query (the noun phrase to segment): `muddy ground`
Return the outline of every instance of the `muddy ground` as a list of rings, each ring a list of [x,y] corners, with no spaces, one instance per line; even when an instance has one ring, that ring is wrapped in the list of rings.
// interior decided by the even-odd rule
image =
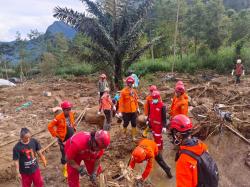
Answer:
[[[250,78],[245,77],[243,81],[239,86],[235,86],[231,77],[220,76],[213,73],[206,74],[202,73],[195,76],[177,74],[175,80],[170,79],[163,73],[155,75],[148,75],[142,79],[140,93],[140,99],[143,100],[147,92],[147,86],[152,83],[158,86],[162,94],[163,99],[169,106],[173,92],[174,83],[180,78],[184,81],[190,97],[190,115],[195,125],[195,134],[204,139],[208,137],[206,141],[209,147],[209,151],[216,161],[219,167],[220,173],[220,186],[225,187],[246,187],[250,186],[250,167],[245,164],[248,153],[250,153],[250,146],[241,139],[230,132],[224,127],[220,134],[218,130],[218,125],[224,122],[213,112],[213,106],[215,103],[224,104],[223,110],[232,112],[234,119],[232,124],[228,124],[248,138],[250,138]],[[39,133],[33,137],[39,140],[43,147],[47,146],[53,140],[47,130],[47,125],[53,118],[52,108],[56,106],[63,100],[70,100],[74,105],[74,110],[79,114],[88,103],[91,107],[97,105],[98,101],[98,96],[96,86],[97,79],[93,76],[73,78],[69,80],[65,80],[57,78],[49,79],[38,79],[31,80],[12,88],[0,88],[0,131],[0,187],[5,187],[20,186],[15,179],[15,173],[12,165],[12,149],[19,135],[20,128],[25,126],[31,129],[33,133]],[[130,140],[130,137],[124,137],[121,132],[120,124],[117,123],[115,118],[112,125],[111,136],[112,140],[111,145],[105,153],[102,163],[107,181],[127,186],[126,181],[115,181],[112,177],[120,173],[119,161],[128,162],[129,156],[136,144]],[[61,174],[60,155],[58,146],[54,144],[45,154],[48,161],[47,169],[40,165],[45,182],[45,186],[52,187],[62,187],[67,186]],[[161,169],[155,164],[153,172],[149,179],[151,185],[156,187],[175,186],[175,178],[169,180]],[[171,166],[174,174],[175,166],[174,160],[175,152],[174,147],[170,142],[168,136],[164,134],[164,157]],[[84,119],[79,125],[78,130],[89,130],[98,129],[98,125],[85,123]],[[17,112],[15,111],[17,107],[29,101],[33,102],[32,105]],[[81,186],[92,186],[86,177],[81,179]],[[44,96],[43,91],[48,91],[52,93],[51,97]],[[138,172],[143,169],[137,167]],[[110,182],[107,186],[112,186]]]

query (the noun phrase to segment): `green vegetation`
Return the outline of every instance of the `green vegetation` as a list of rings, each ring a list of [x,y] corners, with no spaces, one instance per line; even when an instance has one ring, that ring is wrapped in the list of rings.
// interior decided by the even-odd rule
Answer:
[[[180,72],[193,74],[196,71],[202,69],[209,69],[217,71],[219,73],[229,73],[233,67],[235,59],[235,47],[228,47],[219,49],[217,53],[211,52],[207,52],[207,54],[203,56],[199,56],[194,54],[187,55],[183,55],[182,58],[179,55],[176,59],[175,68],[176,71]],[[152,63],[152,59],[145,58],[132,65],[132,69],[134,69],[136,73],[140,75],[144,75],[148,73],[153,73],[159,71],[167,72],[171,71],[171,65],[174,59],[173,56],[169,56],[166,58],[161,58],[155,59]],[[242,57],[244,60],[244,64],[248,69],[250,66],[250,48],[244,48],[242,51]]]
[[[55,74],[58,75],[75,75],[73,76],[87,75],[93,73],[94,70],[92,66],[89,64],[83,63],[85,64],[69,64],[62,67],[60,67],[56,70]]]
[[[89,0],[80,0],[87,5],[88,14],[83,14],[67,8],[55,7],[55,16],[75,28],[78,32],[73,39],[66,38],[63,34],[48,35],[40,33],[36,30],[32,30],[28,36],[32,43],[40,44],[32,49],[21,37],[18,32],[14,45],[16,53],[12,55],[11,45],[6,43],[0,44],[0,76],[5,77],[16,76],[28,76],[40,73],[46,76],[50,75],[71,76],[85,75],[98,71],[105,72],[111,81],[119,85],[127,70],[131,68],[135,70],[137,74],[144,75],[150,72],[162,71],[167,72],[171,71],[171,67],[174,61],[174,71],[193,73],[201,69],[209,69],[228,74],[231,70],[237,58],[241,57],[247,71],[250,67],[250,8],[250,0],[179,0],[180,4],[176,45],[174,47],[174,39],[176,24],[177,0],[126,0],[122,1],[106,0],[97,1]],[[11,56],[19,59],[14,66],[11,62]],[[174,49],[176,49],[176,58],[173,57]],[[34,59],[33,55],[40,53]],[[113,81],[111,77],[116,77]]]

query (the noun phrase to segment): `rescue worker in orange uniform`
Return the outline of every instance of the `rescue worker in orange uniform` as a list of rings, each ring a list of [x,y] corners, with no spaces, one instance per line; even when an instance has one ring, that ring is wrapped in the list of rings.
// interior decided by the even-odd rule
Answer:
[[[92,182],[96,187],[96,179],[98,175],[102,172],[102,168],[100,162],[100,160],[104,153],[104,150],[109,146],[110,142],[110,136],[108,132],[103,130],[98,131],[94,131],[90,133],[88,132],[80,132],[74,135],[68,140],[66,142],[65,149],[68,166],[67,168],[68,174],[68,183],[69,187],[80,187],[79,180],[79,174],[82,176],[89,175]],[[84,165],[80,165],[82,161],[84,161]]]
[[[167,120],[166,115],[166,107],[162,101],[161,102],[160,92],[158,91],[153,91],[152,96],[152,101],[150,102],[149,109],[149,116],[148,118],[149,122],[149,126],[151,129],[154,139],[154,140],[156,143],[160,152],[163,150],[163,143],[162,132],[165,132],[166,134],[166,125]]]
[[[174,135],[174,144],[178,145],[179,146],[179,150],[178,152],[182,150],[188,150],[198,155],[200,155],[205,151],[207,151],[207,147],[204,143],[197,139],[191,136],[192,123],[190,119],[186,116],[182,114],[180,114],[173,117],[170,122],[170,130]],[[197,187],[198,183],[198,181],[197,160],[186,154],[180,154],[180,156],[177,152],[176,171],[176,181],[177,187]]]
[[[61,164],[63,164],[64,165],[63,174],[66,178],[67,177],[66,166],[66,162],[64,146],[64,142],[74,135],[75,130],[76,131],[75,127],[74,114],[75,113],[71,112],[72,105],[69,101],[65,101],[61,103],[61,107],[63,111],[63,112],[57,115],[48,125],[48,129],[52,136],[58,138],[58,144],[60,148],[61,154]]]
[[[166,173],[169,178],[172,178],[172,176],[170,168],[163,159],[161,154],[159,154],[159,152],[158,147],[154,141],[147,139],[142,139],[139,144],[134,150],[132,153],[132,156],[130,161],[129,166],[131,169],[134,169],[136,163],[142,163],[143,161],[147,161],[147,164],[145,169],[140,179],[138,180],[144,181],[149,175],[153,167],[153,160],[155,159],[156,161],[160,166]]]
[[[124,123],[123,122],[124,131],[125,135],[127,132],[127,128],[129,124],[129,122],[131,122],[132,128],[131,132],[132,136],[132,139],[135,140],[136,132],[136,124],[137,112],[140,113],[140,111],[138,105],[138,96],[136,90],[131,86],[134,84],[134,80],[133,77],[128,77],[126,80],[126,82],[127,86],[122,90],[120,94],[119,105],[119,116],[122,116]]]
[[[105,116],[105,119],[103,127],[103,129],[109,131],[111,127],[112,113],[112,106],[114,111],[115,110],[115,106],[113,106],[113,103],[111,97],[109,93],[109,88],[106,88],[104,93],[102,97],[101,98],[98,114],[99,115],[100,115],[102,110]]]
[[[149,94],[146,98],[146,100],[144,104],[144,111],[145,119],[148,120],[148,114],[150,102],[152,101],[152,95],[153,91],[156,91],[157,89],[158,88],[154,85],[151,85],[149,88]],[[148,131],[149,131],[149,127],[147,127],[143,132],[143,137],[147,137]]]
[[[178,81],[175,87],[175,93],[174,97],[172,101],[170,112],[170,116],[171,118],[179,114],[182,114],[187,115],[188,113],[188,96],[185,92],[185,88],[183,83],[182,81]]]

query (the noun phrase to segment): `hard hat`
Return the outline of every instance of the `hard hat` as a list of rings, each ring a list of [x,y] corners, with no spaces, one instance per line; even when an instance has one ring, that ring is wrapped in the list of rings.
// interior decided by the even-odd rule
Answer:
[[[178,81],[176,84],[176,86],[179,85],[183,85],[184,87],[184,83],[182,81]]]
[[[127,76],[126,82],[127,84],[132,83],[130,84],[134,84],[135,81],[133,77],[129,76],[128,78]]]
[[[175,91],[176,92],[178,92],[182,94],[185,92],[185,88],[184,85],[178,84],[177,86],[176,84]]]
[[[73,106],[72,105],[69,101],[64,101],[61,103],[61,107],[64,111],[64,109],[69,109]]]
[[[160,92],[156,90],[154,92],[153,90],[152,97],[154,99],[159,99],[160,97]]]
[[[158,89],[157,88],[155,85],[151,85],[149,88],[150,92],[152,92]]]
[[[101,74],[100,77],[100,78],[105,79],[106,79],[106,75],[105,74]]]
[[[103,130],[99,130],[101,131],[97,131],[95,134],[95,140],[97,143],[99,148],[104,149],[108,147],[110,143],[110,136],[108,132]]]
[[[175,130],[182,133],[188,131],[192,129],[192,123],[189,117],[186,116],[182,114],[180,114],[175,116],[171,119],[170,124],[170,130]]]
[[[241,59],[237,59],[237,62],[238,64],[241,63]]]
[[[132,157],[136,163],[140,163],[144,161],[146,158],[146,154],[145,149],[139,146],[137,146],[132,153]]]

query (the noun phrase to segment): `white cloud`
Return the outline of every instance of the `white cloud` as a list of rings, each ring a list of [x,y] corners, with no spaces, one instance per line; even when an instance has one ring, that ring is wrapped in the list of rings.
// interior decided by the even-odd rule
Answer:
[[[0,0],[0,41],[10,41],[14,40],[16,35],[16,31],[19,31],[21,33],[22,37],[26,37],[31,29],[37,29],[41,32],[45,32],[47,27],[53,23],[56,19],[53,16],[53,10],[56,6],[72,8],[73,9],[82,12],[84,11],[84,4],[78,0],[6,0]]]

